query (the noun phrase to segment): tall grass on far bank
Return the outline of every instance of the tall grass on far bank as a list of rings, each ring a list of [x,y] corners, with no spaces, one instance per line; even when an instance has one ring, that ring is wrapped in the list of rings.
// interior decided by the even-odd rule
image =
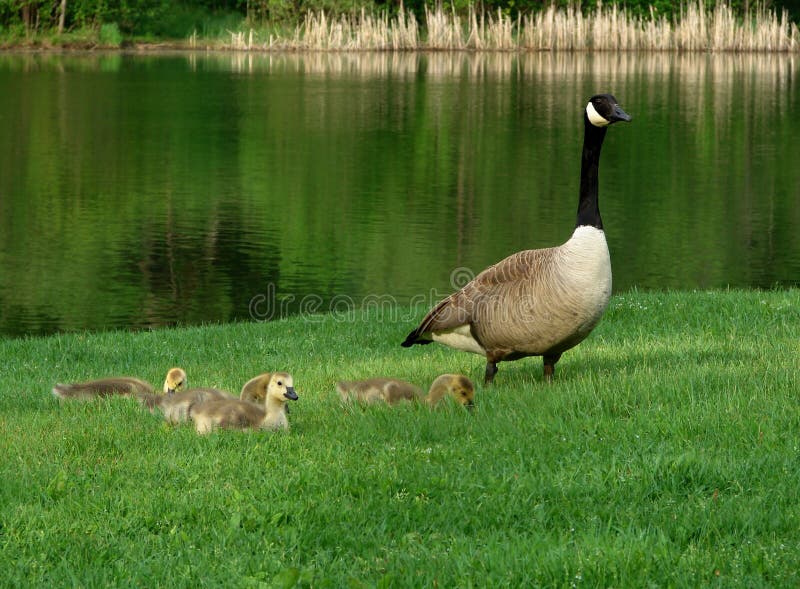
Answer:
[[[466,18],[441,6],[432,11],[426,8],[424,22],[420,24],[411,13],[403,10],[395,17],[362,13],[331,19],[324,11],[308,13],[302,25],[287,33],[252,29],[236,32],[211,45],[236,50],[474,50],[515,51],[539,50],[669,51],[800,51],[800,32],[785,10],[779,14],[761,4],[740,19],[729,4],[720,2],[708,10],[701,0],[686,4],[676,21],[660,16],[653,8],[647,17],[633,15],[615,5],[605,7],[601,4],[589,14],[576,5],[563,9],[552,5],[538,12],[513,20],[501,12],[480,14],[471,8]]]
[[[781,291],[626,293],[614,296],[602,322],[586,341],[563,356],[552,384],[543,383],[540,358],[501,364],[493,387],[482,387],[483,359],[436,345],[404,349],[398,344],[427,309],[410,307],[217,326],[0,340],[0,587],[124,586],[341,587],[789,587],[800,587],[800,412],[797,332],[800,328],[800,290]],[[280,368],[292,372],[300,399],[291,407],[291,432],[218,432],[199,438],[190,426],[170,427],[129,400],[59,404],[49,392],[54,382],[127,372],[157,382],[169,366],[179,364],[188,371],[190,384],[235,390],[256,373]],[[478,384],[475,410],[341,406],[334,389],[337,380],[390,374],[426,385],[440,372],[464,372]]]

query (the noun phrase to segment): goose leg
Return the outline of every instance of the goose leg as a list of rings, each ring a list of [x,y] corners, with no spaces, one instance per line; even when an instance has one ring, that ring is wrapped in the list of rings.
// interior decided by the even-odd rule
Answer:
[[[555,372],[555,365],[560,358],[561,354],[555,355],[547,355],[543,356],[543,368],[544,376],[545,380],[549,383],[551,382]]]
[[[498,370],[496,362],[491,361],[487,360],[484,383],[485,385],[492,384],[494,377]]]

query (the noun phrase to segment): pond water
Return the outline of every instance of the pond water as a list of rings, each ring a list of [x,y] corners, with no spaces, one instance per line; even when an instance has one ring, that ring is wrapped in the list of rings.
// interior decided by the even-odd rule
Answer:
[[[635,120],[609,129],[600,166],[600,203],[612,258],[615,289],[698,289],[734,287],[786,287],[800,284],[800,80],[797,57],[784,55],[572,54],[133,54],[0,54],[0,246],[0,335],[272,318],[380,300],[434,302],[473,273],[515,251],[560,244],[572,233],[577,203],[583,107],[590,94],[612,91]]]

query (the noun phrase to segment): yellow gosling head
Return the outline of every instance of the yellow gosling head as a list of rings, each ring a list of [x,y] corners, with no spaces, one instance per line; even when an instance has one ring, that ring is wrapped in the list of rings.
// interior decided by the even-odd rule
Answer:
[[[163,387],[163,392],[167,394],[172,394],[184,388],[187,384],[187,376],[185,371],[181,368],[174,367],[170,369],[167,374]]]
[[[284,403],[288,400],[297,400],[298,396],[295,391],[293,385],[293,379],[290,374],[283,372],[272,373],[267,389],[267,402],[274,401]]]
[[[429,403],[435,405],[446,394],[460,404],[471,410],[474,406],[475,388],[471,380],[465,376],[458,374],[444,374],[436,378],[430,387]]]

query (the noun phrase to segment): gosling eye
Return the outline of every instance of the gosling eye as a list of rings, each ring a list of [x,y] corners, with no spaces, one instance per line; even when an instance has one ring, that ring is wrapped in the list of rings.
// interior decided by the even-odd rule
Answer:
[[[279,380],[277,383],[278,386],[282,386],[283,384],[283,382]]]

